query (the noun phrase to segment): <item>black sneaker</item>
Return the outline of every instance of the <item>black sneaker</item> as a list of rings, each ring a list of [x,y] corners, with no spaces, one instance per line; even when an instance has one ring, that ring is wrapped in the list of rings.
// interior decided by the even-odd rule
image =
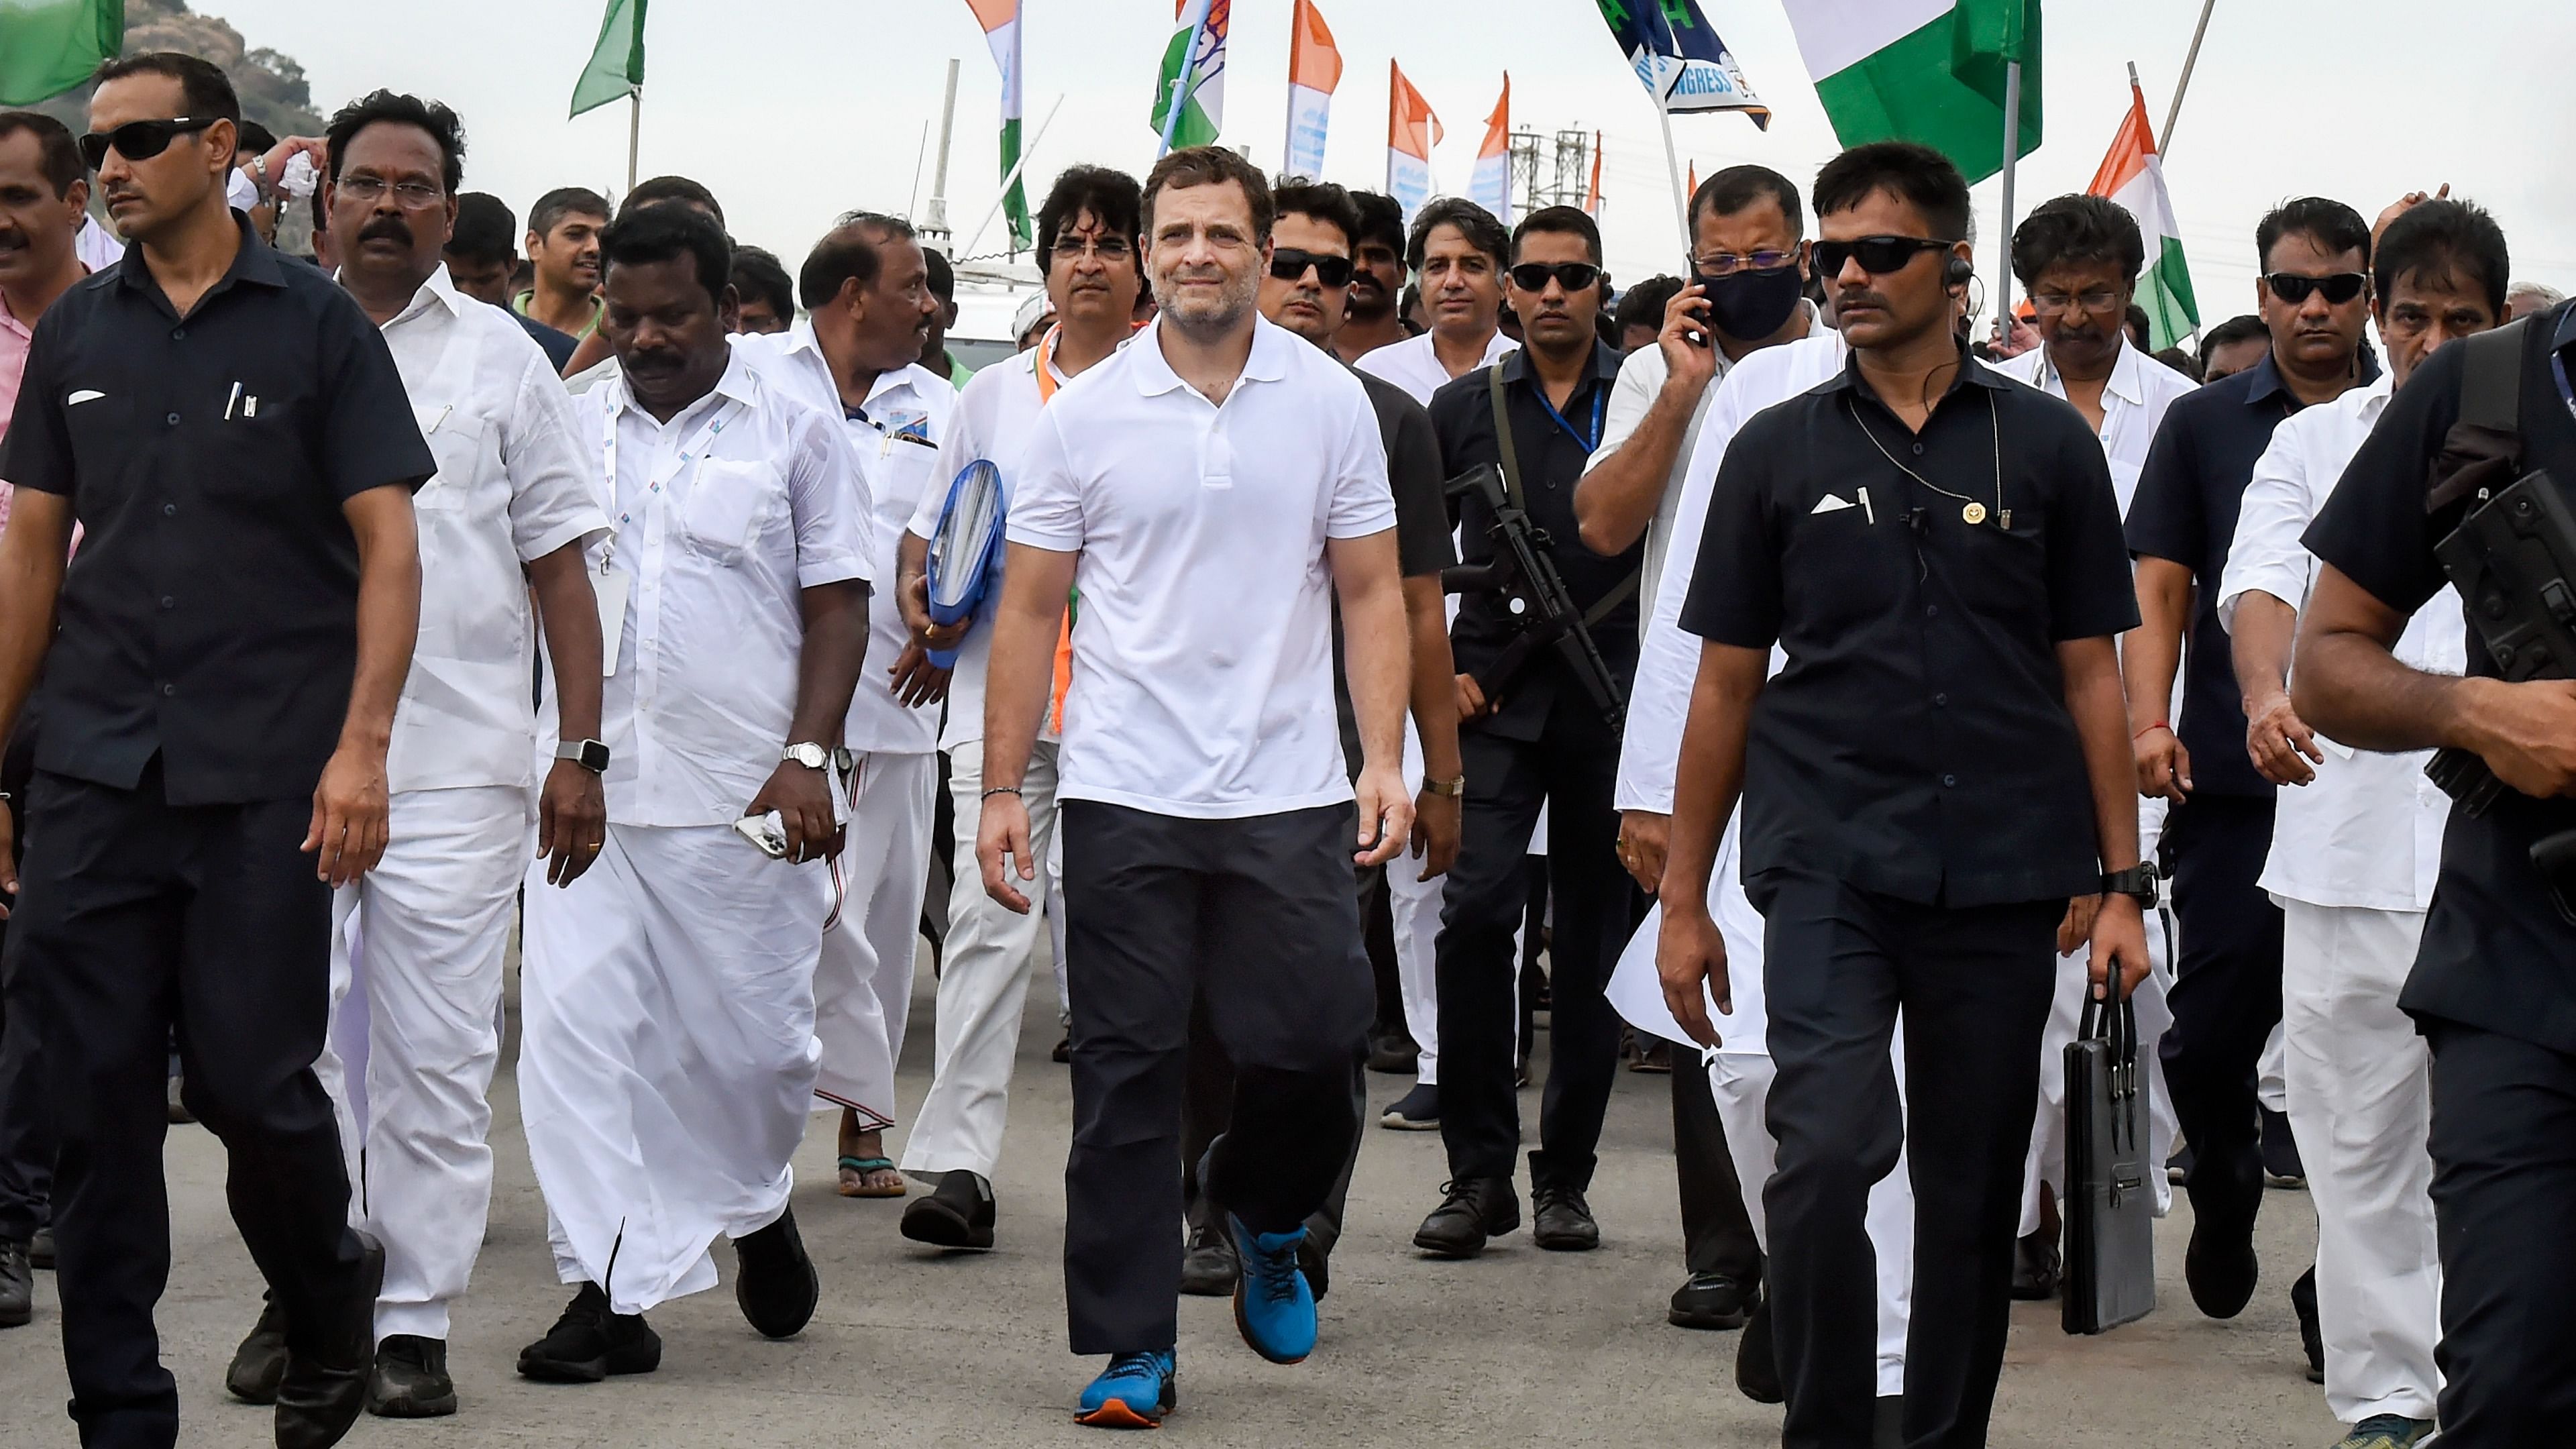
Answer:
[[[1533,1241],[1542,1249],[1552,1251],[1589,1251],[1600,1246],[1600,1231],[1583,1192],[1570,1187],[1534,1185],[1532,1195],[1533,1217]]]
[[[1440,1125],[1440,1103],[1439,1088],[1432,1084],[1417,1083],[1404,1097],[1388,1105],[1380,1116],[1379,1125],[1384,1128],[1408,1131],[1437,1131]]]
[[[274,1404],[286,1365],[286,1328],[284,1311],[271,1291],[264,1296],[263,1309],[254,1327],[239,1345],[226,1373],[225,1387],[233,1396],[244,1402],[262,1405]]]
[[[1766,1291],[1754,1305],[1740,1339],[1734,1377],[1740,1392],[1756,1403],[1781,1404],[1785,1397],[1771,1323],[1771,1301]]]
[[[1443,1202],[1421,1223],[1413,1240],[1416,1247],[1442,1257],[1460,1259],[1478,1256],[1491,1238],[1516,1230],[1520,1224],[1519,1202],[1508,1177],[1466,1179],[1445,1184]]]
[[[1191,1296],[1231,1296],[1240,1275],[1240,1264],[1229,1234],[1209,1221],[1192,1225],[1184,1254],[1180,1282],[1180,1293]]]
[[[791,1208],[770,1225],[733,1241],[737,1257],[736,1298],[747,1322],[767,1338],[783,1339],[795,1336],[808,1324],[819,1302],[819,1274],[804,1247]]]
[[[987,1179],[969,1170],[948,1171],[932,1193],[909,1202],[898,1223],[903,1238],[941,1248],[957,1250],[988,1250],[993,1246],[997,1202]]]
[[[596,1284],[584,1283],[547,1336],[521,1350],[516,1371],[532,1380],[555,1383],[596,1383],[609,1376],[651,1373],[659,1367],[663,1343],[640,1314],[622,1315],[611,1312],[608,1298]]]
[[[2270,1187],[2284,1189],[2303,1189],[2306,1185],[2306,1174],[2291,1125],[2286,1115],[2262,1108],[2260,1146],[2265,1182]]]
[[[1672,1325],[1692,1329],[1722,1331],[1745,1327],[1758,1292],[1725,1275],[1716,1273],[1694,1273],[1671,1295],[1667,1318]]]
[[[459,1404],[447,1368],[447,1346],[444,1341],[411,1335],[391,1335],[379,1344],[367,1390],[366,1409],[373,1415],[390,1418],[429,1418],[456,1414]]]
[[[362,1231],[353,1231],[360,1250],[360,1264],[339,1295],[320,1309],[324,1321],[306,1326],[302,1344],[289,1343],[284,1374],[277,1385],[274,1412],[274,1439],[278,1449],[327,1449],[344,1438],[363,1412],[374,1361],[373,1317],[384,1277],[385,1251],[378,1239]]]
[[[31,1322],[33,1314],[33,1273],[26,1245],[14,1240],[0,1239],[0,1328],[23,1326]]]
[[[2311,1267],[2291,1286],[2290,1295],[2305,1357],[2305,1373],[2309,1382],[2322,1385],[2325,1381],[2325,1360],[2317,1298],[2315,1269]]]
[[[2022,1301],[2045,1301],[2055,1297],[2059,1291],[2062,1275],[2060,1247],[2055,1237],[2043,1229],[2017,1240],[2010,1290],[2011,1298]]]
[[[36,1230],[28,1245],[28,1256],[31,1267],[40,1270],[52,1271],[56,1265],[55,1235],[49,1225]]]

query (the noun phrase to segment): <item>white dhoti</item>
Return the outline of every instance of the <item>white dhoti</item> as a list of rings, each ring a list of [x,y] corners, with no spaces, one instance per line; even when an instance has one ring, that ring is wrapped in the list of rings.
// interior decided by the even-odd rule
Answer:
[[[542,862],[528,876],[523,947],[523,1040],[517,1076],[530,1158],[548,1207],[550,1233],[562,1282],[601,1284],[617,1313],[636,1313],[716,1284],[711,1242],[754,1232],[782,1216],[793,1184],[789,1161],[803,1134],[818,1061],[812,988],[832,892],[824,863],[793,865],[765,858],[729,826],[647,827],[611,823],[602,855],[570,889],[546,887]]]
[[[896,1121],[895,1074],[907,1026],[938,779],[937,754],[873,752],[860,757],[856,796],[851,806],[841,867],[843,900],[839,921],[823,935],[814,988],[815,1030],[823,1055],[814,1093],[825,1101],[855,1110],[863,1130],[880,1130]]]
[[[2042,1035],[2039,1099],[2025,1169],[2019,1235],[2028,1237],[2042,1227],[2040,1187],[2046,1185],[2062,1209],[2066,1199],[2067,1089],[2064,1052],[2079,1032],[2082,1007],[2090,993],[2089,946],[2059,957],[2052,1009]],[[2174,977],[2171,913],[2162,906],[2145,916],[2151,971],[2131,995],[2139,1032],[2139,1057],[2148,1077],[2148,1159],[2159,1218],[2169,1210],[2174,1189],[2161,1167],[2171,1153],[2179,1125],[2157,1046],[2174,1019],[2167,1001]]]
[[[390,797],[390,846],[375,869],[334,895],[331,1032],[315,1067],[336,1107],[351,1183],[350,1218],[385,1244],[386,1268],[374,1319],[377,1339],[399,1334],[446,1340],[451,1302],[464,1294],[484,1236],[492,1179],[488,1091],[500,1049],[500,1007],[508,935],[532,837],[533,799],[524,787],[494,786],[400,792]]]
[[[2327,1407],[2345,1424],[2383,1413],[2431,1420],[2440,1383],[2433,1352],[2439,1337],[2440,1278],[2427,1141],[2430,1108],[2428,1048],[2396,1001],[2412,967],[2425,918],[2424,913],[2313,905],[2285,898],[2284,995],[2287,1104],[2319,1226],[2316,1266],[2318,1313],[2324,1339]]]
[[[982,805],[982,743],[968,742],[950,753],[950,785],[958,824],[950,925],[936,990],[934,1078],[910,1130],[901,1165],[905,1172],[936,1173],[963,1170],[990,1177],[998,1160],[1007,1117],[1007,1101],[1040,922],[1039,914],[1014,914],[987,896],[973,848]],[[1032,902],[1048,902],[1047,922],[1060,930],[1057,888],[1060,853],[1055,800],[1057,745],[1041,742],[1033,750],[1020,788],[1030,822],[1032,853],[1041,863],[1037,880],[1019,883]],[[1059,938],[1054,954],[1060,982],[1064,956]]]

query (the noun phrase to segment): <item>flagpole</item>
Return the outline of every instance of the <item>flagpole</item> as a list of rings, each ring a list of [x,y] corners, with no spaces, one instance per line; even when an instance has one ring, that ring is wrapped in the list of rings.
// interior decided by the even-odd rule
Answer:
[[[640,146],[640,85],[633,85],[629,89],[630,109],[630,128],[627,176],[627,191],[632,192],[637,184],[638,174],[638,158]]]
[[[2189,47],[2163,129],[2156,138],[2156,149],[2160,158],[2169,157],[2171,138],[2196,62],[2216,0],[2205,0]]]
[[[1064,94],[1060,93],[1031,140],[1022,147],[1021,155],[1003,179],[996,202],[980,224],[966,248],[958,254],[962,259],[976,255],[974,249],[1005,205],[1013,186],[1018,183],[1029,161],[1042,142],[1065,99]],[[1041,258],[1040,266],[1042,271],[1046,263]]]
[[[1191,33],[1175,78],[1157,156],[1158,160],[1172,150],[1187,98],[1191,94],[1197,48],[1203,39],[1210,13],[1209,0],[1197,0]]]
[[[1689,216],[1689,197],[1683,186],[1675,142],[1670,122],[1670,113],[1659,98],[1657,108],[1666,158],[1668,174],[1675,198],[1676,210],[1685,253],[1692,253],[1695,249]]]
[[[2022,67],[2019,61],[2007,61],[2005,86],[2003,152],[1999,249],[2003,263],[1998,272],[1996,286],[1996,339],[2001,342],[2009,336],[2012,279],[2011,258],[2015,175],[2018,149],[2019,113],[2022,85]]]

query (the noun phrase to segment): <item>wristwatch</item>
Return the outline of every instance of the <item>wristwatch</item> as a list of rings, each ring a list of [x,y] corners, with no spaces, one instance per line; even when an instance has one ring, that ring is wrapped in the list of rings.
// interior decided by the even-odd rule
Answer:
[[[1454,778],[1446,780],[1438,780],[1426,778],[1422,787],[1424,792],[1432,795],[1453,798],[1463,798],[1467,778],[1462,774]]]
[[[611,759],[609,747],[595,739],[562,741],[555,752],[555,759],[572,762],[595,775],[603,774]]]
[[[816,743],[806,742],[789,744],[782,751],[782,761],[818,771],[826,768],[832,756],[826,746]]]
[[[2159,900],[2159,873],[2154,863],[2143,861],[2125,870],[2104,873],[2101,878],[2101,893],[2127,895],[2137,900],[2142,908],[2152,909]]]

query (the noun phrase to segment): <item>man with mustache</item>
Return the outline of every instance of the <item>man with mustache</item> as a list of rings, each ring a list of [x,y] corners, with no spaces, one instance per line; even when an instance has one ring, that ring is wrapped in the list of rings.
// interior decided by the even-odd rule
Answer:
[[[1359,363],[1362,371],[1398,384],[1426,405],[1446,383],[1495,364],[1520,345],[1500,331],[1504,304],[1503,272],[1510,249],[1510,233],[1489,211],[1464,198],[1444,197],[1432,202],[1414,217],[1404,260],[1419,279],[1422,304],[1430,319],[1427,332],[1368,352]]]
[[[926,558],[947,501],[947,484],[978,460],[994,463],[1006,501],[1017,489],[1031,430],[1067,383],[1105,360],[1134,333],[1131,321],[1142,288],[1137,243],[1141,191],[1133,177],[1107,168],[1076,165],[1061,173],[1037,212],[1036,239],[1047,285],[1031,302],[1056,316],[1032,346],[978,373],[959,395],[932,479],[901,540],[900,597],[911,628],[932,647],[957,650],[943,733],[955,819],[971,823],[981,811],[985,698],[999,600],[992,591],[973,621],[933,626],[927,610]],[[1034,914],[1010,911],[984,891],[971,829],[959,831],[947,939],[938,976],[934,1075],[906,1144],[903,1172],[939,1181],[933,1193],[906,1206],[899,1228],[905,1238],[949,1249],[988,1249],[994,1242],[996,1204],[989,1179],[998,1160],[1039,922]],[[1056,935],[1055,971],[1064,979],[1063,912],[1056,848],[1061,713],[1051,706],[1030,749],[1018,795],[1030,821],[1032,862],[1041,873],[1027,894],[1040,901]]]
[[[2248,740],[2294,745],[2313,738],[2285,694],[2262,702],[2261,718],[2250,718],[2218,611],[2218,593],[2245,488],[2276,427],[2288,416],[2376,380],[2380,369],[2362,344],[2370,307],[2370,230],[2358,213],[2338,202],[2309,196],[2279,206],[2258,227],[2258,301],[2270,348],[2251,368],[2174,401],[2146,456],[2126,518],[2142,624],[2121,649],[2139,794],[2170,801],[2162,840],[2182,947],[2161,1056],[2192,1165],[2184,1181],[2195,1213],[2184,1273],[2196,1306],[2213,1318],[2233,1318],[2252,1297],[2260,1271],[2252,1234],[2265,1186],[2255,1086],[2257,1065],[2281,1013],[2283,913],[2257,884],[2271,841],[2278,778],[2257,767]],[[2191,646],[2178,719],[2170,710],[2187,631]],[[2313,1321],[2311,1278],[2292,1289],[2301,1318]]]
[[[908,1019],[922,897],[926,888],[937,765],[938,702],[946,695],[948,672],[931,666],[891,587],[870,595],[870,647],[883,672],[863,678],[844,725],[850,844],[841,866],[845,902],[839,922],[824,935],[815,988],[816,1032],[824,1050],[816,1095],[838,1106],[838,1191],[846,1197],[901,1197],[905,1180],[883,1153],[882,1132],[895,1121],[894,1072]],[[949,381],[918,363],[938,310],[923,251],[908,222],[872,213],[852,212],[818,242],[801,267],[799,285],[808,315],[784,334],[741,337],[736,352],[789,395],[828,415],[837,414],[866,479],[871,509],[871,578],[892,579],[905,526],[928,494],[947,490],[936,463],[958,395]]]
[[[1364,191],[1349,193],[1359,215],[1359,235],[1355,240],[1347,316],[1333,334],[1332,349],[1343,361],[1355,363],[1367,353],[1403,341],[1410,335],[1397,306],[1406,282],[1404,218],[1401,205],[1388,195]]]
[[[325,185],[343,286],[381,329],[440,469],[414,499],[422,569],[421,629],[388,754],[392,840],[375,872],[337,893],[334,920],[356,917],[358,945],[344,928],[333,932],[334,1031],[317,1067],[336,1101],[361,1224],[387,1247],[367,1405],[379,1417],[441,1417],[458,1407],[446,1360],[450,1304],[464,1292],[484,1234],[492,1177],[487,1091],[499,1056],[502,975],[532,828],[547,882],[566,887],[594,861],[603,841],[600,623],[582,549],[607,531],[573,427],[571,401],[544,355],[509,314],[457,292],[443,266],[465,148],[458,118],[441,104],[381,91],[347,105],[330,120]],[[284,1356],[283,1323],[274,1300],[235,1358],[227,1385],[252,1403],[272,1399]],[[563,743],[540,781],[533,764],[539,732],[529,690],[532,625],[542,625]]]
[[[1199,1178],[1226,1216],[1242,1264],[1234,1315],[1246,1343],[1271,1363],[1301,1362],[1317,1342],[1315,1303],[1299,1252],[1360,1131],[1352,1089],[1375,999],[1354,896],[1353,865],[1381,865],[1402,850],[1412,823],[1400,767],[1406,628],[1387,463],[1366,393],[1342,364],[1258,315],[1258,285],[1271,255],[1271,190],[1260,172],[1231,149],[1175,150],[1149,175],[1141,204],[1159,319],[1040,414],[1009,520],[1010,557],[993,645],[978,856],[985,889],[1016,911],[1036,874],[1019,783],[1044,708],[1068,592],[1081,587],[1065,727],[1062,823],[1073,1012],[1074,1137],[1066,1169],[1066,1288],[1074,1351],[1110,1359],[1078,1403],[1082,1422],[1114,1428],[1156,1424],[1173,1406],[1182,1205],[1176,1163],[1188,1026],[1196,1002],[1237,1071],[1229,1129],[1207,1152]],[[1335,600],[1364,760],[1354,787],[1332,722],[1330,637]]]
[[[531,1161],[546,1201],[558,1274],[578,1290],[554,1329],[520,1353],[519,1372],[547,1382],[589,1382],[658,1368],[662,1342],[641,1316],[660,1303],[716,1285],[710,1241],[733,1239],[737,1302],[750,1325],[772,1339],[799,1333],[817,1304],[820,1285],[789,1208],[791,1157],[805,1130],[815,1078],[814,978],[833,890],[825,860],[841,848],[831,772],[867,645],[870,548],[866,484],[838,418],[801,402],[734,353],[730,245],[713,221],[685,204],[638,207],[603,233],[607,335],[620,371],[575,402],[575,429],[614,530],[592,571],[603,609],[606,842],[590,870],[562,890],[548,889],[542,862],[528,874],[524,931],[524,1034],[518,1077]]]

